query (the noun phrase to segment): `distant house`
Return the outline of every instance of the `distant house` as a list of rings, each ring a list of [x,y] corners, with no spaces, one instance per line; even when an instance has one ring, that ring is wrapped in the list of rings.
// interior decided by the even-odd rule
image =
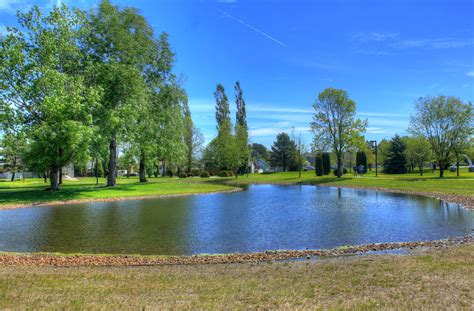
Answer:
[[[16,172],[15,175],[15,180],[19,180],[25,178],[31,178],[42,177],[35,172],[30,172],[24,171],[26,172]],[[62,174],[67,178],[74,178],[75,176],[74,169],[74,165],[71,163],[62,168]],[[11,180],[12,174],[11,172],[5,172],[1,174],[0,175],[0,179],[2,179]]]
[[[267,162],[264,159],[257,157],[256,158],[249,162],[248,168],[250,173],[263,173],[268,172],[270,171],[270,167]]]

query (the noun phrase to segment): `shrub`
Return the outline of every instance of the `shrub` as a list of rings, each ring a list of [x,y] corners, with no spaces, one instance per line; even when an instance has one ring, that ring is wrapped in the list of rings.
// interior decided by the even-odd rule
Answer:
[[[231,177],[235,176],[234,172],[231,170],[229,170],[228,173],[229,177]]]
[[[184,172],[180,172],[182,173],[179,173],[179,178],[187,178],[188,176],[189,175]]]
[[[195,176],[199,176],[201,172],[200,169],[194,168],[191,170],[191,173]]]
[[[167,171],[167,176],[169,177],[173,177],[173,172],[170,170]]]
[[[342,174],[343,172],[342,176],[343,175],[348,173],[348,170],[345,168],[343,168]],[[333,172],[336,177],[338,174],[338,169],[335,169]]]
[[[220,171],[218,175],[220,177],[229,177],[229,175],[228,171]]]
[[[202,171],[200,175],[201,178],[209,178],[210,176],[209,172],[205,171]]]
[[[315,171],[317,176],[322,176],[323,174],[323,161],[322,157],[320,153],[317,153],[315,157]]]
[[[187,173],[187,177],[194,177],[195,175],[191,172],[189,173]]]
[[[331,170],[330,158],[330,154],[328,152],[324,152],[323,154],[322,152],[322,156],[323,174],[325,175],[329,175]]]

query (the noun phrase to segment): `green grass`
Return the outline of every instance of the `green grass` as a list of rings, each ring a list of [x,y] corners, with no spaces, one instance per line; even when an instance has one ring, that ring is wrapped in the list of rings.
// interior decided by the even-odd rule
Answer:
[[[54,193],[44,190],[49,186],[40,179],[33,179],[21,180],[13,182],[5,181],[0,182],[0,205],[26,204],[68,200],[120,198],[126,197],[205,193],[232,190],[234,186],[241,184],[273,183],[278,184],[322,184],[335,186],[358,187],[380,187],[384,188],[447,194],[456,194],[470,197],[474,196],[474,173],[469,173],[465,167],[458,178],[455,173],[447,172],[445,178],[440,179],[437,174],[427,170],[423,177],[416,173],[396,175],[379,174],[379,177],[375,177],[375,171],[369,172],[363,176],[354,177],[350,172],[339,179],[332,175],[319,177],[315,176],[314,171],[302,172],[302,176],[298,179],[298,172],[291,172],[267,174],[252,174],[235,178],[212,178],[208,179],[196,178],[181,179],[175,178],[150,178],[148,183],[139,183],[137,177],[125,178],[119,178],[117,187],[104,187],[105,180],[101,179],[97,187],[94,178],[80,178],[76,181],[65,180],[59,191]]]
[[[418,172],[414,173],[394,175],[379,173],[379,177],[375,177],[375,171],[369,172],[363,176],[354,177],[352,173],[348,173],[340,178],[330,175],[319,177],[315,176],[315,171],[302,172],[301,178],[298,178],[298,172],[290,172],[266,174],[250,174],[249,177],[244,176],[240,176],[236,179],[228,179],[226,183],[233,184],[246,184],[265,183],[288,184],[322,184],[334,186],[349,187],[380,187],[390,189],[396,189],[436,193],[453,194],[469,196],[474,196],[474,173],[469,173],[466,168],[462,168],[458,178],[455,173],[447,172],[444,178],[439,178],[437,174],[434,174],[429,171],[425,171],[424,176],[420,176]]]
[[[246,309],[267,308],[298,309],[467,309],[473,309],[474,268],[474,244],[429,250],[411,255],[376,255],[343,257],[313,261],[297,261],[251,264],[225,264],[181,266],[129,267],[78,267],[60,268],[56,267],[6,266],[0,267],[0,309],[156,309],[163,308]]]
[[[206,193],[232,190],[234,187],[228,185],[216,183],[199,183],[171,178],[152,178],[146,183],[139,183],[137,178],[124,178],[118,180],[117,186],[113,187],[104,187],[105,179],[100,180],[99,186],[95,185],[95,179],[91,178],[81,178],[76,181],[71,181],[65,180],[59,191],[56,192],[44,191],[49,186],[40,179],[27,179],[26,181],[4,182],[0,182],[0,205],[25,204],[45,202],[75,200],[90,199],[121,198],[125,197],[188,194]]]

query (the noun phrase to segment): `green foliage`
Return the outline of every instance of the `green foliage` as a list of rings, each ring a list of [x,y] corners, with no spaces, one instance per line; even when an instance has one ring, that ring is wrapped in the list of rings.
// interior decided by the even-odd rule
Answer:
[[[272,149],[271,156],[271,164],[273,168],[281,167],[283,171],[287,171],[291,166],[294,166],[294,156],[296,147],[294,142],[292,141],[287,133],[281,133],[277,135],[276,140],[273,144],[271,148]]]
[[[383,172],[389,174],[401,174],[407,172],[407,162],[405,152],[406,146],[400,136],[395,135],[390,142],[390,144],[387,156],[383,163]]]
[[[358,172],[358,173],[365,174],[367,171],[368,165],[367,160],[367,156],[365,152],[363,151],[358,151],[356,154],[356,164]],[[360,165],[364,166],[363,172],[359,171],[359,166],[362,166]]]
[[[331,88],[327,88],[323,92],[319,94],[317,101],[313,105],[315,112],[311,126],[314,136],[313,144],[317,150],[325,150],[332,149],[337,158],[338,171],[342,170],[342,161],[343,153],[347,151],[352,147],[362,145],[364,140],[362,136],[367,126],[367,122],[356,118],[356,103],[350,99],[347,92],[343,90]]]
[[[230,171],[227,171],[223,170],[225,171],[220,171],[218,175],[220,177],[230,177],[229,172]]]
[[[333,173],[334,175],[339,177],[340,176],[348,173],[348,171],[345,167],[344,169],[343,167],[342,172],[340,175],[338,169],[333,170]]]
[[[325,175],[329,175],[331,171],[330,155],[328,152],[324,152],[321,154],[322,158],[323,174]]]
[[[179,174],[179,178],[187,178],[188,176],[188,174],[184,172],[180,172]]]
[[[321,153],[317,153],[315,157],[315,168],[316,176],[323,176],[323,159]]]
[[[404,140],[406,147],[405,153],[407,161],[408,166],[413,167],[418,167],[420,171],[420,175],[424,174],[423,173],[423,167],[426,162],[430,160],[431,156],[431,150],[429,142],[423,137],[418,136],[416,137],[404,137]]]
[[[426,138],[429,142],[434,156],[440,168],[440,177],[443,177],[445,166],[448,164],[456,149],[461,149],[460,147],[467,142],[474,132],[473,121],[474,119],[472,103],[464,103],[459,99],[454,97],[438,96],[436,97],[424,97],[418,99],[415,104],[415,112],[411,118],[409,131],[415,136],[421,136]]]
[[[210,176],[209,172],[205,171],[202,171],[200,175],[201,178],[209,178]]]
[[[264,145],[257,143],[253,143],[251,146],[251,154],[252,158],[256,158],[258,157],[266,161],[269,161],[270,157],[269,151]]]

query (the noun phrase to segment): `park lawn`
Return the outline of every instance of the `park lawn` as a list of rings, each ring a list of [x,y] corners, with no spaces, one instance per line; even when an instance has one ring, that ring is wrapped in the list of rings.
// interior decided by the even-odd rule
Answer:
[[[135,267],[52,267],[0,266],[0,308],[27,309],[31,308],[60,309],[115,309],[200,308],[211,309],[246,308],[355,309],[473,309],[474,268],[474,244],[432,249],[409,255],[375,255],[342,257],[311,261],[297,261],[250,264],[226,264]]]
[[[438,175],[426,170],[423,177],[416,173],[393,175],[379,173],[379,177],[375,177],[375,171],[369,172],[363,176],[354,177],[352,173],[345,174],[340,178],[330,175],[320,177],[316,176],[314,171],[310,171],[302,172],[301,178],[298,177],[298,172],[285,172],[266,174],[252,174],[227,179],[225,183],[234,184],[253,184],[264,183],[287,184],[320,184],[339,187],[353,187],[384,188],[433,193],[454,194],[468,196],[474,196],[474,173],[468,173],[467,168],[463,168],[457,178],[455,173],[447,172],[444,178],[439,178]]]
[[[97,186],[94,178],[79,178],[77,181],[65,180],[59,191],[56,192],[44,191],[49,186],[40,179],[28,179],[24,181],[6,182],[0,182],[0,206],[7,205],[41,203],[57,201],[84,200],[103,199],[148,196],[189,194],[220,192],[234,190],[232,186],[220,183],[199,183],[191,182],[174,178],[150,178],[148,183],[139,183],[137,178],[119,178],[116,187],[104,187],[105,182],[102,178]]]
[[[94,178],[79,178],[75,180],[65,180],[59,191],[54,193],[44,190],[49,186],[40,179],[29,179],[12,182],[6,181],[0,182],[0,206],[23,204],[42,203],[58,201],[106,199],[149,196],[208,193],[213,192],[228,191],[239,185],[268,183],[279,184],[304,184],[325,185],[341,187],[360,187],[393,189],[431,193],[452,194],[473,197],[474,193],[474,173],[469,173],[465,167],[458,178],[454,172],[446,172],[446,177],[441,179],[436,175],[427,170],[424,175],[419,177],[419,173],[413,173],[397,175],[389,175],[380,173],[379,177],[375,177],[375,171],[369,172],[363,176],[354,177],[352,173],[348,173],[341,178],[337,178],[333,175],[319,177],[312,171],[302,172],[302,176],[298,179],[298,172],[287,172],[267,174],[252,174],[240,176],[236,178],[189,178],[185,179],[171,178],[150,178],[148,183],[139,183],[137,177],[125,178],[119,178],[116,187],[104,187],[105,179],[101,178],[97,186]]]

